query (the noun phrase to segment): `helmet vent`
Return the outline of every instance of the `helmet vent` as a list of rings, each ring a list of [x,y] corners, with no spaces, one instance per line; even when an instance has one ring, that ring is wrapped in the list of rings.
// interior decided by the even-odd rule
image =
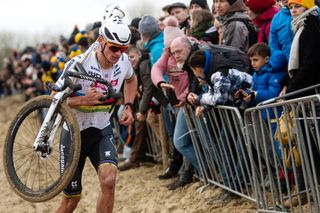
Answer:
[[[109,30],[105,27],[104,29],[104,33],[107,38],[111,40],[113,40],[114,39],[112,35]]]

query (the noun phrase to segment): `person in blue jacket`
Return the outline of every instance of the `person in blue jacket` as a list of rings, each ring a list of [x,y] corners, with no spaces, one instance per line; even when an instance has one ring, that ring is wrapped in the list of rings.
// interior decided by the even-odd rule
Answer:
[[[286,66],[287,68],[287,60],[285,55],[280,51],[276,50],[271,54],[269,46],[265,43],[257,43],[251,47],[248,51],[248,55],[250,58],[252,67],[255,71],[253,75],[253,84],[251,89],[245,90],[240,89],[235,96],[240,99],[242,98],[247,103],[247,107],[251,107],[255,106],[261,102],[278,96],[282,89],[284,84],[284,82],[287,77]],[[274,135],[277,126],[275,121],[272,121],[275,117],[273,110],[269,109],[269,117],[271,120],[272,135]],[[275,147],[279,156],[282,160],[281,151],[279,147],[277,142],[275,140]],[[267,110],[262,111],[262,116],[263,120],[268,121]],[[279,110],[278,115],[282,114]]]
[[[294,36],[291,25],[292,19],[289,8],[288,9],[287,4],[288,0],[282,0],[282,4],[284,5],[280,11],[274,16],[271,23],[269,39],[269,46],[271,50],[271,54],[272,53],[277,50],[281,51],[286,57],[287,61],[289,60],[290,51],[292,42]]]
[[[152,16],[143,16],[140,22],[139,23],[139,32],[141,33],[142,41],[145,42],[144,47],[146,49],[150,52],[150,57],[151,67],[154,65],[161,56],[162,52],[164,48],[164,35],[162,31],[160,29],[157,20]]]

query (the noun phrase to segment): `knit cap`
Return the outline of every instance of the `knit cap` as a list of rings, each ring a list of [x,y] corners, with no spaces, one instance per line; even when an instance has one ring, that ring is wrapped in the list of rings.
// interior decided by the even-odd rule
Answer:
[[[169,5],[167,10],[169,14],[171,14],[171,10],[175,8],[178,8],[187,9],[187,6],[183,3],[179,2],[175,2],[177,3],[174,3],[170,5]]]
[[[170,46],[171,44],[174,39],[178,37],[183,36],[183,34],[181,30],[180,30],[178,26],[178,22],[176,18],[172,16],[168,16],[164,21],[164,22],[166,26],[164,29],[164,44],[165,48],[171,47]]]
[[[246,0],[246,4],[250,9],[251,10],[256,13],[260,14],[264,12],[274,5],[275,5],[275,0]]]
[[[293,3],[298,4],[308,9],[309,9],[315,6],[315,0],[289,0],[288,2],[288,6],[289,5]]]
[[[154,17],[150,16],[143,16],[139,23],[139,31],[143,37],[145,37],[150,38],[154,36],[160,31],[159,27],[158,22]]]
[[[191,7],[192,4],[196,4],[200,6],[202,9],[206,9],[207,4],[207,0],[191,0],[190,5]]]

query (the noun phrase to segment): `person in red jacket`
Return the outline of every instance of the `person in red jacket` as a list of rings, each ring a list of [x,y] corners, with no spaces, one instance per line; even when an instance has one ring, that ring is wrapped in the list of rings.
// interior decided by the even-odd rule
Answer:
[[[272,19],[279,9],[275,6],[275,0],[246,0],[246,4],[249,9],[249,15],[254,24],[259,28],[258,39],[258,43],[262,43],[263,42],[268,43],[269,39],[270,27]]]

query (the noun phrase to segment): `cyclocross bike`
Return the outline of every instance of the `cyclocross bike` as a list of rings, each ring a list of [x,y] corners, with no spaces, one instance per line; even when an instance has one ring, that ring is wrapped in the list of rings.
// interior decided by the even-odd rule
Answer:
[[[11,186],[16,193],[27,201],[34,202],[42,202],[51,199],[62,191],[71,180],[73,176],[78,163],[80,153],[81,143],[80,131],[77,122],[72,113],[65,100],[73,93],[81,89],[81,85],[74,85],[70,77],[79,78],[95,82],[101,83],[106,85],[107,89],[101,101],[111,98],[118,99],[122,95],[115,93],[109,82],[103,79],[94,77],[86,73],[82,65],[77,62],[72,70],[66,71],[63,73],[64,84],[60,87],[54,84],[47,84],[49,89],[58,92],[53,96],[42,96],[36,97],[24,104],[12,122],[9,128],[4,147],[3,159],[6,176]],[[67,146],[60,144],[60,133],[64,129],[70,132],[70,139],[71,143]]]

